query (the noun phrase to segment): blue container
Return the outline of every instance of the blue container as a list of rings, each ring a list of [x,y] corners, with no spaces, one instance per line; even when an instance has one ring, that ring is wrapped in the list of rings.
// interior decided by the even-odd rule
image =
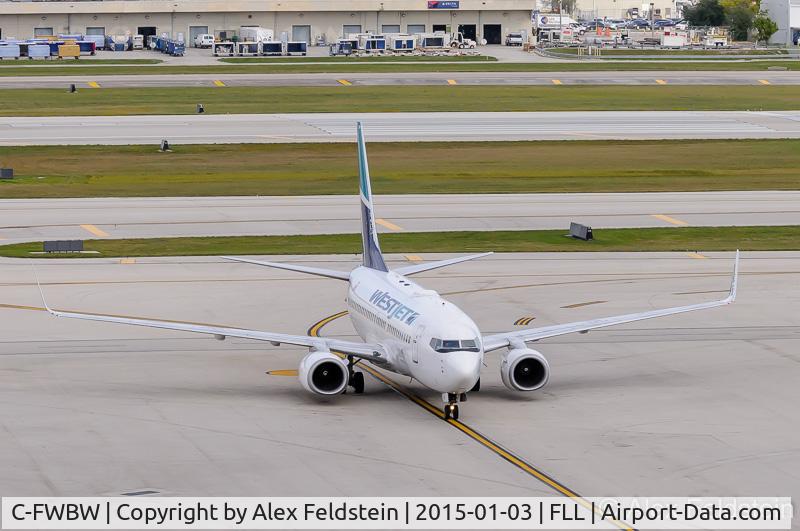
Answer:
[[[95,49],[102,49],[105,45],[105,35],[86,35],[85,41],[90,41],[95,43]]]
[[[93,41],[87,40],[77,41],[77,43],[80,49],[81,54],[95,55],[96,51],[96,43]]]
[[[58,56],[58,51],[59,45],[65,44],[64,43],[64,41],[50,41],[45,44],[46,43],[42,43],[42,45],[45,45],[49,47],[49,52],[51,56]],[[30,51],[29,52],[29,56],[31,56]]]
[[[0,58],[4,59],[8,58],[12,58],[17,59],[20,57],[20,46],[17,44],[12,44],[8,44],[0,45]]]
[[[47,44],[30,44],[28,47],[28,58],[49,58],[51,55],[51,47]]]
[[[79,34],[59,34],[58,36],[59,40],[73,40],[77,41],[84,40],[83,35]]]

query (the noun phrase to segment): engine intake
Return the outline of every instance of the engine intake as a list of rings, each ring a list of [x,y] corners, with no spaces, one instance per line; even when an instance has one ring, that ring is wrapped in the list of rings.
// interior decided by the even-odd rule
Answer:
[[[546,359],[540,352],[527,348],[511,349],[501,362],[501,378],[506,387],[515,391],[532,391],[542,388],[549,381],[550,368]]]
[[[329,352],[321,351],[313,351],[303,358],[299,367],[298,374],[301,385],[308,391],[322,395],[334,395],[342,393],[346,388],[348,381],[348,371],[346,363],[340,358]]]

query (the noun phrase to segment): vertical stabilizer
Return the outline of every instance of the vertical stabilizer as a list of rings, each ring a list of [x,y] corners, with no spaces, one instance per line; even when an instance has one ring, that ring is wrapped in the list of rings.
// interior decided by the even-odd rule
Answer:
[[[361,207],[363,258],[363,266],[382,271],[388,271],[381,252],[376,231],[372,199],[371,186],[362,123],[358,121],[357,128],[357,135],[359,170],[359,184]]]

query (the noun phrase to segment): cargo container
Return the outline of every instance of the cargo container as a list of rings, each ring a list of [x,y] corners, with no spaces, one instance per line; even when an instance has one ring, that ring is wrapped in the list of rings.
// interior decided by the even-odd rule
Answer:
[[[415,36],[409,35],[394,35],[390,36],[387,36],[387,49],[395,51],[411,51],[415,49],[416,45],[416,40]]]
[[[237,55],[242,56],[257,56],[259,52],[259,44],[256,42],[238,42],[237,45]]]
[[[9,43],[7,44],[0,45],[0,59],[19,59],[21,53],[19,44],[13,44]]]
[[[48,59],[51,55],[51,49],[50,45],[46,44],[28,44],[27,56],[30,58],[43,58]]]
[[[235,56],[235,44],[232,42],[216,42],[212,44],[212,55],[217,56]]]
[[[263,28],[256,26],[240,26],[239,37],[240,41],[251,42],[255,42],[274,41],[274,34],[273,30]]]
[[[304,56],[307,55],[307,42],[303,41],[289,41],[286,45],[286,55],[300,55]]]
[[[259,55],[268,56],[279,56],[283,55],[283,43],[279,41],[264,41],[259,44]]]
[[[61,44],[58,48],[58,58],[72,58],[77,59],[80,55],[80,47],[76,44]]]

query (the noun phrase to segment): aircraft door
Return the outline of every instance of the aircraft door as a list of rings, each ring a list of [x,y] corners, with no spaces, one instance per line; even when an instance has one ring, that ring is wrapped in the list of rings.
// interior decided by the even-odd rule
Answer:
[[[414,339],[414,344],[412,350],[412,361],[415,363],[419,363],[419,356],[420,350],[424,348],[423,339],[424,330],[424,326],[421,326],[418,330],[415,338]]]

